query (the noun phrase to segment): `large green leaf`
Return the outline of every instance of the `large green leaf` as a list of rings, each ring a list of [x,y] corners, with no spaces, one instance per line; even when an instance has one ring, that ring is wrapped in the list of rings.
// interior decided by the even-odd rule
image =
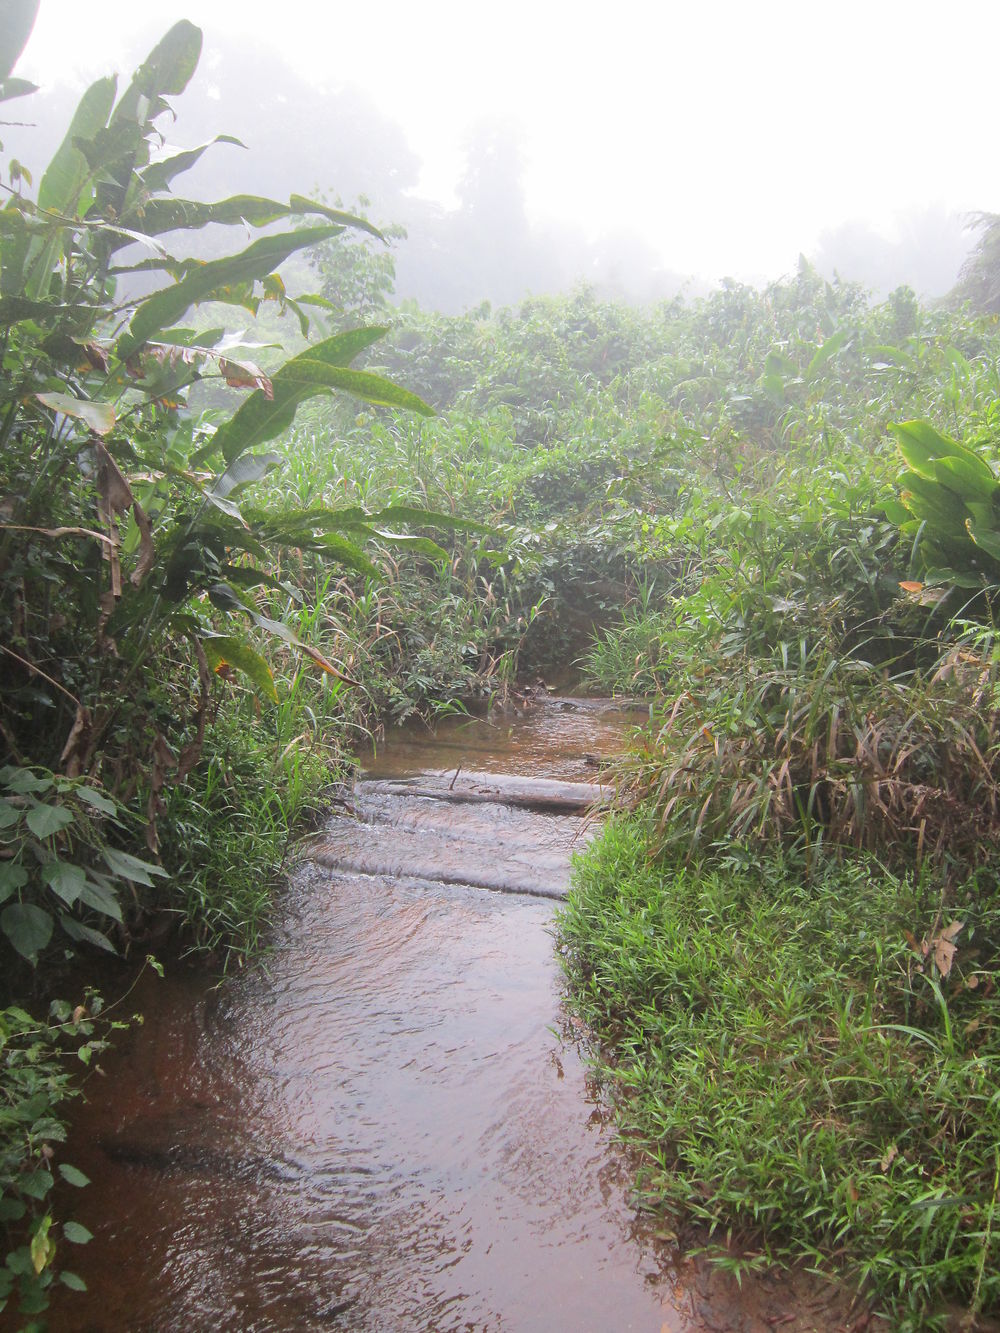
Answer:
[[[362,352],[379,340],[387,330],[383,325],[345,331],[307,349],[283,365],[272,378],[272,398],[258,390],[250,395],[230,420],[217,431],[212,443],[212,453],[220,449],[227,462],[231,462],[241,454],[274,438],[290,426],[300,403],[310,396],[324,391],[324,386],[302,378],[297,368],[307,360],[331,367],[347,367]]]
[[[244,516],[270,538],[293,544],[304,543],[310,534],[342,532],[373,536],[381,525],[402,523],[409,525],[442,529],[449,531],[467,531],[484,535],[493,535],[495,530],[486,525],[444,512],[414,506],[392,505],[371,514],[357,505],[334,508],[322,506],[282,511],[274,515],[248,506]]]
[[[291,369],[300,358],[316,361],[335,367],[348,367],[358,356],[385,336],[388,331],[388,325],[372,325],[355,328],[333,335],[319,343],[312,345],[286,364]]]
[[[6,298],[15,300],[26,299],[35,302],[35,296],[24,298],[25,272],[29,253],[38,225],[34,219],[26,214],[23,201],[12,199],[0,212],[0,237],[2,241],[2,262],[0,266],[0,291]]]
[[[156,333],[172,325],[192,306],[208,298],[220,288],[264,278],[296,251],[315,245],[335,234],[333,228],[325,226],[261,238],[236,255],[205,263],[172,287],[162,289],[142,303],[134,313],[128,331],[118,340],[117,353],[124,360]]]
[[[265,659],[244,640],[235,636],[217,636],[204,641],[205,653],[211,667],[215,671],[224,666],[231,666],[246,675],[259,691],[272,702],[277,703],[278,699],[272,673]]]
[[[964,587],[981,586],[991,564],[1000,559],[1000,536],[994,499],[1000,495],[1000,485],[990,465],[973,450],[938,431],[926,421],[916,420],[891,426],[900,454],[910,467],[899,479],[902,506],[920,526],[915,537],[930,578]],[[903,523],[903,530],[909,532],[910,523]],[[898,521],[896,510],[889,515]]]
[[[134,75],[133,86],[149,100],[165,94],[182,94],[196,69],[202,49],[202,31],[187,19],[176,22],[157,44]]]
[[[906,349],[884,344],[874,344],[867,348],[867,354],[874,367],[878,368],[881,362],[910,369],[914,368],[914,359],[912,353]]]
[[[91,166],[79,145],[78,140],[90,141],[106,126],[113,107],[117,84],[114,76],[96,80],[85,92],[75,112],[64,140],[53,157],[40,182],[38,194],[38,207],[43,210],[52,210],[61,214],[75,216],[77,202],[91,172]]]
[[[317,551],[351,568],[370,576],[377,576],[378,571],[359,546],[339,535],[343,530],[364,536],[374,536],[374,531],[369,525],[351,521],[341,521],[341,511],[326,509],[294,511],[272,515],[264,511],[248,511],[246,516],[268,546],[279,546]]]
[[[142,180],[146,189],[152,192],[166,190],[174,178],[193,167],[207,150],[217,144],[229,144],[245,148],[241,140],[230,135],[220,134],[210,141],[195,148],[182,151],[152,164],[142,172]]]
[[[882,504],[882,509],[887,519],[898,526],[902,526],[912,520],[911,512],[903,505],[897,501],[890,500]]]
[[[82,800],[101,813],[113,817],[118,815],[118,807],[115,801],[110,798],[103,792],[89,786],[84,785],[75,787],[75,794],[78,799]]]
[[[313,549],[344,566],[372,578],[380,577],[378,569],[356,544],[333,532],[324,532],[314,537],[312,542],[302,541],[287,544]]]
[[[0,80],[0,102],[4,102],[28,95],[37,91],[39,86],[26,79],[14,77],[10,77]]]
[[[76,1167],[68,1163],[60,1163],[58,1167],[59,1173],[63,1179],[70,1185],[77,1188],[81,1188],[85,1187],[91,1183],[90,1178]]]
[[[254,605],[251,598],[226,582],[222,581],[216,581],[209,584],[205,589],[211,603],[217,610],[228,612],[236,611],[254,614]]]
[[[180,20],[160,40],[137,71],[114,112],[113,123],[142,123],[157,116],[165,107],[162,96],[182,93],[196,69],[201,54],[202,40],[201,30],[187,20]]]
[[[0,325],[6,326],[29,319],[41,323],[47,323],[67,319],[77,315],[93,315],[92,307],[76,304],[62,304],[50,302],[33,301],[20,296],[2,296],[0,300]]]
[[[392,505],[368,516],[368,521],[374,524],[403,522],[411,525],[428,526],[487,535],[492,535],[496,531],[487,525],[444,512],[412,506]]]
[[[1000,562],[1000,532],[978,526],[970,518],[966,524],[968,533],[975,545],[984,551],[995,561]]]
[[[27,883],[29,878],[27,871],[19,863],[0,862],[0,901],[4,901]]]
[[[67,914],[62,914],[59,919],[63,930],[72,939],[78,942],[86,943],[110,953],[117,953],[116,949],[107,936],[100,932],[79,922]]]
[[[962,535],[968,513],[965,504],[955,492],[935,481],[915,472],[908,472],[901,475],[902,500],[911,513],[930,522],[946,536]]]
[[[348,227],[364,230],[380,239],[384,239],[378,230],[361,217],[294,195],[288,204],[266,197],[242,194],[211,203],[172,198],[137,199],[135,221],[130,213],[126,219],[142,229],[148,235],[158,235],[169,231],[199,229],[209,225],[245,225],[261,227],[282,219],[294,216],[320,216],[338,227],[335,236]],[[156,169],[155,165],[145,169],[144,180]],[[137,218],[141,201],[141,223]],[[220,136],[220,141],[230,141],[227,136]]]
[[[333,508],[326,506],[311,506],[303,509],[283,509],[276,513],[248,508],[248,517],[259,522],[265,530],[274,532],[342,529],[370,524],[371,515],[360,506],[348,506]]]
[[[219,573],[225,581],[244,589],[265,586],[280,592],[295,603],[301,604],[305,601],[302,591],[289,581],[257,566],[237,565],[226,563],[220,566]]]
[[[16,253],[14,265],[5,265],[23,274],[23,295],[32,301],[44,300],[48,295],[52,285],[53,271],[61,258],[64,240],[63,225],[53,222],[44,236],[31,238],[23,255]]]
[[[39,8],[39,0],[5,0],[0,7],[0,80],[6,80],[13,71],[31,33]]]
[[[890,428],[896,438],[898,450],[909,468],[913,471],[932,479],[934,475],[933,464],[936,460],[951,457],[965,460],[970,466],[984,469],[990,476],[988,465],[972,450],[950,437],[940,433],[926,421],[915,420],[892,425]]]
[[[73,822],[73,814],[64,807],[48,805],[36,802],[27,813],[26,821],[31,831],[38,839],[43,840],[53,836]]]
[[[294,215],[304,215],[313,214],[325,217],[329,220],[342,226],[363,230],[377,239],[385,240],[383,233],[366,219],[357,215],[333,208],[298,194],[294,194],[290,196],[289,212]]]
[[[260,480],[271,471],[283,465],[285,461],[280,455],[268,453],[259,455],[242,455],[231,464],[227,468],[215,481],[210,488],[209,495],[212,499],[227,498],[234,490]]]
[[[806,372],[806,376],[811,379],[818,374],[826,363],[841,350],[850,335],[850,330],[843,328],[836,332],[821,345],[812,358]]]
[[[173,198],[155,198],[143,202],[141,225],[148,236],[159,235],[170,231],[199,229],[210,224],[264,226],[289,215],[287,206],[276,201],[257,196],[238,195],[213,203],[209,203]]]
[[[0,913],[0,928],[16,951],[34,965],[38,954],[50,941],[53,929],[53,920],[48,912],[34,904],[16,903],[8,906]]]
[[[121,908],[114,892],[108,885],[89,878],[84,884],[80,893],[80,901],[103,915],[109,916],[116,921],[121,922],[122,918]],[[148,879],[139,882],[150,883]]]
[[[273,397],[270,401],[256,392],[217,433],[214,442],[215,447],[221,446],[224,459],[230,461],[246,450],[272,438],[291,425],[299,405],[311,397],[337,390],[351,394],[373,404],[417,412],[426,416],[434,415],[433,409],[416,395],[373,373],[342,368],[317,361],[302,352],[278,372],[272,381]]]
[[[889,427],[896,438],[899,452],[907,466],[914,473],[933,479],[932,462],[947,453],[946,442],[927,422],[913,421],[905,423],[895,424]]]
[[[304,384],[314,384],[322,388],[339,390],[376,405],[412,411],[424,416],[435,416],[433,408],[417,395],[372,372],[335,367],[311,360],[302,360],[296,368],[296,377]]]
[[[285,623],[269,618],[258,613],[252,613],[252,618],[259,627],[301,651],[330,675],[355,686],[358,682],[345,675],[314,646],[304,641]]]
[[[64,1223],[62,1228],[64,1237],[73,1244],[85,1244],[94,1238],[87,1228],[76,1222],[69,1221]]]
[[[110,870],[116,875],[145,886],[152,886],[152,876],[166,877],[166,871],[160,867],[122,851],[105,846],[102,850],[102,855]]]
[[[935,480],[955,491],[964,501],[989,503],[1000,488],[996,477],[985,461],[977,457],[974,463],[963,457],[950,456],[935,460],[931,466],[931,472]]]
[[[429,538],[413,534],[405,534],[375,529],[374,536],[390,546],[402,549],[407,549],[416,554],[421,554],[427,556],[436,561],[444,562],[448,559],[447,553],[439,545]]]
[[[115,412],[112,404],[78,399],[63,393],[54,392],[35,395],[41,403],[52,410],[75,419],[81,420],[95,433],[102,436],[108,434],[115,425]]]
[[[86,882],[86,874],[82,867],[56,859],[42,868],[42,877],[55,894],[69,906],[73,905],[80,896]]]

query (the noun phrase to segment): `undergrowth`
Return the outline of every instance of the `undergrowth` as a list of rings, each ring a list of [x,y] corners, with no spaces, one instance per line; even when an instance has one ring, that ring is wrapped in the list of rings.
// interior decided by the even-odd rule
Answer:
[[[718,1231],[764,1240],[770,1256],[803,1258],[823,1270],[846,1269],[883,1301],[900,1328],[930,1328],[947,1302],[959,1303],[973,1316],[1000,1301],[998,1174],[1000,1170],[1000,907],[990,873],[945,896],[929,876],[891,876],[874,862],[828,863],[808,878],[795,860],[754,861],[737,848],[716,868],[669,866],[650,858],[646,825],[635,816],[616,818],[576,866],[573,892],[559,919],[561,954],[575,1010],[596,1036],[603,1068],[617,1090],[622,1133],[643,1152],[639,1192],[644,1204],[684,1214]]]

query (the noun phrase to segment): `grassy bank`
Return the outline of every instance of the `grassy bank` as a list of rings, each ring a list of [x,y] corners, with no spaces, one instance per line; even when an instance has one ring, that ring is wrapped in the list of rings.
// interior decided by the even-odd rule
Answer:
[[[998,1190],[1000,1127],[1000,998],[997,987],[1000,906],[973,884],[946,906],[928,877],[893,877],[874,864],[829,865],[808,879],[801,864],[729,862],[709,870],[662,865],[651,859],[643,822],[635,817],[617,819],[577,866],[574,893],[558,924],[573,1006],[598,1040],[603,1070],[615,1089],[623,1132],[643,1156],[639,1187],[643,1203],[761,1244],[768,1257],[794,1256],[845,1273],[883,1301],[895,1328],[931,1327],[933,1312],[952,1301],[972,1313],[995,1307],[1000,1293]]]

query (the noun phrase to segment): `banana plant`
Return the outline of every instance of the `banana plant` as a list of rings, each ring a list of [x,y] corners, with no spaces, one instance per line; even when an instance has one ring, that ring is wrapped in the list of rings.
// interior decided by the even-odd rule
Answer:
[[[119,708],[105,693],[126,696],[171,643],[189,643],[199,667],[231,665],[267,696],[275,692],[269,669],[244,632],[251,624],[294,644],[294,635],[260,612],[256,592],[277,582],[271,566],[280,547],[311,550],[351,570],[374,572],[364,544],[375,541],[438,560],[445,552],[424,533],[396,529],[456,526],[450,516],[420,511],[371,514],[327,508],[281,516],[245,495],[282,464],[265,446],[290,426],[300,405],[319,394],[347,393],[368,403],[429,415],[432,408],[404,388],[354,364],[387,330],[368,326],[320,338],[269,374],[247,356],[237,334],[189,327],[206,302],[256,312],[269,301],[297,316],[303,335],[312,337],[321,298],[290,298],[278,270],[289,257],[352,229],[381,235],[366,219],[293,194],[287,202],[244,194],[208,204],[172,193],[177,179],[217,144],[238,145],[230,135],[181,151],[168,151],[160,123],[196,70],[203,36],[194,24],[181,20],[158,43],[120,95],[115,78],[100,78],[87,89],[33,197],[29,173],[10,162],[8,200],[0,210],[0,347],[5,372],[0,387],[0,612],[3,650],[16,672],[18,700],[43,698],[76,741],[63,761],[75,773],[96,762]],[[190,385],[211,376],[249,397],[218,427],[193,430],[186,400]],[[173,254],[168,241],[208,227],[270,230],[236,251],[207,261]],[[38,5],[15,5],[24,21],[0,29],[0,95],[27,95],[32,87],[10,76]],[[314,649],[299,644],[325,672],[343,674]],[[17,733],[17,700],[2,710]]]
[[[156,857],[164,783],[184,780],[198,761],[213,703],[222,701],[212,682],[238,674],[263,701],[278,702],[266,644],[300,653],[322,671],[350,685],[351,675],[273,613],[274,592],[295,603],[303,594],[284,570],[307,555],[367,578],[376,576],[379,548],[443,564],[447,553],[427,532],[479,526],[414,506],[290,508],[269,498],[268,481],[284,461],[269,445],[290,427],[301,405],[320,395],[346,394],[379,407],[430,415],[432,409],[412,392],[356,363],[387,331],[383,325],[325,331],[323,299],[288,295],[279,270],[287,258],[352,229],[380,235],[365,219],[294,194],[287,202],[244,194],[208,204],[173,193],[181,176],[230,135],[182,151],[169,150],[159,126],[198,65],[200,29],[183,20],[168,31],[120,94],[114,78],[99,79],[86,90],[57,151],[35,186],[25,167],[0,159],[0,360],[0,764],[113,801],[142,824],[149,853]],[[85,865],[72,862],[66,828],[56,828],[40,853],[30,810],[5,839],[14,868],[51,862],[61,876],[50,882],[19,871],[0,885],[0,940],[34,965],[58,921],[64,937],[95,943],[113,897],[94,898],[104,862],[127,854],[113,845]],[[269,302],[295,316],[307,346],[265,372],[241,333],[206,327],[227,306],[243,321]],[[32,87],[12,74],[38,6],[30,0],[11,0],[0,16],[0,99],[30,95]],[[207,261],[176,253],[175,240],[209,227],[265,233]],[[212,378],[243,397],[234,411],[200,419],[187,405],[190,388]],[[100,837],[128,844],[130,835],[109,823]],[[133,857],[127,866],[147,876],[157,871]],[[133,808],[138,792],[148,797],[145,811]]]
[[[988,462],[971,448],[941,433],[926,421],[914,420],[891,426],[900,456],[908,469],[899,476],[900,497],[885,506],[887,515],[913,543],[915,553],[929,582],[950,583],[961,588],[977,589],[1000,585],[1000,481]]]

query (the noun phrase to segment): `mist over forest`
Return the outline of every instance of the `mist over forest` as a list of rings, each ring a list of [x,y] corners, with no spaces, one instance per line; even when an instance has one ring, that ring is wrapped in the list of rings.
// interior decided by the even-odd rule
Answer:
[[[222,133],[237,137],[245,147],[221,144],[188,174],[190,197],[204,199],[244,193],[286,198],[293,192],[311,193],[356,209],[392,234],[396,301],[414,300],[426,309],[454,315],[489,301],[494,307],[513,305],[527,296],[566,291],[585,283],[602,296],[638,302],[703,295],[731,275],[727,272],[693,273],[671,268],[630,221],[630,199],[620,199],[621,225],[593,234],[586,218],[541,227],[530,219],[525,190],[526,148],[524,131],[512,117],[484,116],[465,135],[463,166],[452,207],[418,194],[422,163],[401,125],[384,112],[370,94],[348,84],[323,88],[304,80],[288,63],[257,39],[218,29],[205,60],[182,99],[176,147],[189,147]],[[801,250],[822,276],[860,284],[877,299],[904,284],[925,298],[941,297],[953,287],[974,239],[963,215],[931,202],[919,212],[897,216],[880,226],[861,218],[829,226],[811,249],[805,239]],[[45,84],[34,102],[35,123],[7,129],[7,147],[30,168],[49,160],[82,90],[77,82]],[[784,272],[759,272],[750,279],[761,286],[795,271],[799,255],[789,252]],[[156,38],[155,22],[134,42],[136,58]],[[677,179],[678,208],[697,208],[682,178]],[[222,239],[203,234],[194,250],[207,255]],[[732,227],[739,228],[747,208],[734,200]],[[669,147],[650,170],[670,172]]]

